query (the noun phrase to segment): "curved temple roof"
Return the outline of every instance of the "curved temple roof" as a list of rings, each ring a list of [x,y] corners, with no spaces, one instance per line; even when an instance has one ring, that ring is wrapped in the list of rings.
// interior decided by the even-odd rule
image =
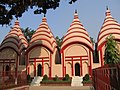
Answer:
[[[106,16],[104,20],[103,24],[98,36],[98,49],[100,45],[101,47],[102,43],[104,43],[105,42],[107,37],[108,37],[108,35],[112,34],[115,38],[116,39],[120,39],[120,24],[112,17],[109,9],[107,8],[106,12]]]
[[[46,47],[51,51],[53,52],[56,46],[57,46],[56,41],[47,23],[47,21],[46,17],[43,17],[42,22],[39,26],[35,33],[33,35],[30,42],[28,49],[30,49],[30,48],[35,46],[38,45],[42,45]]]
[[[19,21],[17,20],[16,19],[15,24],[14,26],[9,33],[7,35],[1,44],[0,49],[7,48],[5,47],[10,47],[17,51],[17,53],[20,53],[23,49],[27,48],[28,44],[28,43],[21,30],[19,25]]]
[[[92,49],[93,49],[93,45],[87,32],[82,24],[79,20],[78,16],[77,11],[75,11],[74,16],[74,17],[73,21],[68,30],[66,34],[63,39],[62,48],[61,46],[62,49],[66,46],[71,43],[78,42],[82,43],[86,45]]]

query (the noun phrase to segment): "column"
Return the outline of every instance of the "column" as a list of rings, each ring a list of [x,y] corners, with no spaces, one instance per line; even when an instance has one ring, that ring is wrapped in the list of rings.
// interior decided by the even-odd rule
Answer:
[[[71,58],[72,60],[72,76],[74,76],[74,68],[73,65],[74,67],[73,61],[73,57]]]
[[[36,59],[34,59],[34,76],[36,76]]]
[[[81,73],[80,71],[80,76],[83,76],[83,72],[82,65],[82,57],[80,57],[80,69]]]

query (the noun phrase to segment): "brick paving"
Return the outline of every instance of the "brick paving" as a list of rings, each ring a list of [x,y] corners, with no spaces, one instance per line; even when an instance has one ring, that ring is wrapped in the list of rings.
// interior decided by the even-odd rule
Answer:
[[[9,89],[5,89],[8,90],[94,90],[92,86],[30,86],[26,85],[28,86],[23,86]]]
[[[30,85],[29,90],[94,90],[92,86],[78,86],[74,87],[68,86],[31,86]]]

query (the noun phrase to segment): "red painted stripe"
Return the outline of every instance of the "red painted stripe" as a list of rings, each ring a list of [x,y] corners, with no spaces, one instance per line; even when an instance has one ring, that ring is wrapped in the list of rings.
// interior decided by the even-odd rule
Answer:
[[[110,25],[115,25],[120,27],[120,25],[117,23],[111,23],[109,24],[103,25],[101,29],[102,29]]]
[[[100,38],[99,38],[98,42],[99,44],[100,40],[106,36],[110,35],[111,34],[115,34],[120,35],[120,32],[112,32],[108,33],[104,35]]]
[[[41,43],[43,39],[44,40],[46,41],[52,46],[51,42],[48,40],[44,38],[38,38],[40,39],[36,39],[31,42],[30,41],[30,45],[37,41],[41,41]]]
[[[76,58],[85,57],[89,57],[85,55],[86,56],[65,56],[65,58]]]
[[[36,59],[34,59],[34,76],[36,76]]]
[[[34,35],[38,33],[45,32],[49,34],[50,34],[50,32],[45,30],[37,30],[34,34]]]
[[[42,28],[44,28],[48,30],[48,26],[44,26],[40,25],[37,29],[38,30]]]
[[[98,36],[99,38],[100,34],[101,36],[103,32],[113,29],[118,30],[120,30],[120,28],[108,28],[106,29],[105,29],[101,31],[100,32]]]
[[[50,49],[51,48],[44,44],[35,44],[34,46],[30,46],[30,43],[28,49],[27,47],[26,53],[27,53],[31,52],[29,51],[36,47],[38,47],[42,46],[46,48],[51,52],[54,52]]]
[[[69,26],[71,27],[75,25],[79,25],[83,27],[83,25],[79,22],[81,21],[73,21],[71,25]],[[76,23],[77,22],[79,23]]]
[[[18,44],[14,42],[10,41],[6,41],[8,42],[3,42],[1,45],[1,47],[6,44],[8,43],[12,43],[14,45],[18,48],[19,48]],[[7,45],[7,46],[12,47],[12,46]],[[5,47],[6,47],[6,46],[5,45]],[[13,46],[13,48],[14,48],[14,47]]]
[[[87,47],[93,51],[93,45],[92,47],[89,45],[81,41],[77,42],[79,41],[74,41],[65,45],[61,48],[61,54],[63,51],[64,50],[70,45],[78,43],[78,44],[82,44]]]
[[[64,52],[62,52],[62,66],[63,76],[64,78]]]
[[[74,29],[78,29],[86,31],[85,29],[77,26],[77,27],[70,28],[72,27],[70,27],[67,32],[68,32]]]
[[[89,74],[92,76],[92,62],[91,55],[91,51],[89,49],[89,55],[90,65],[89,69],[90,68]]]
[[[36,62],[44,62],[49,62],[49,60],[44,60],[43,58],[43,61],[41,60],[36,60]],[[29,62],[34,62],[34,60],[29,60]]]
[[[106,19],[111,19],[115,21],[113,17],[111,16],[112,17],[107,17],[103,20],[106,21],[108,20]]]
[[[52,73],[52,54],[50,52],[50,69],[49,76],[51,79]]]
[[[0,62],[1,64],[5,63],[8,64],[9,62],[4,62]],[[9,63],[14,63],[16,62],[11,62]]]
[[[97,48],[98,52],[106,43],[106,40],[102,42]]]
[[[2,43],[8,39],[14,39],[18,44],[19,42],[19,40],[13,36],[8,36],[10,37],[6,37],[2,42]]]
[[[11,61],[16,59],[6,59],[2,58],[4,59],[0,59],[0,61],[4,61],[2,60],[7,61]]]
[[[80,69],[81,72],[81,76],[83,76],[83,72],[82,65],[82,58],[80,58],[80,67],[81,71]]]
[[[36,34],[38,35],[34,35],[31,39],[35,38],[36,37],[41,35],[45,36],[49,38],[51,38],[49,35],[45,34]]]
[[[11,32],[9,33],[8,34],[8,35],[12,35],[12,34],[17,36],[18,37],[19,37],[18,33]]]
[[[70,59],[65,59],[65,61],[73,61]],[[72,60],[75,61],[80,61],[80,59],[74,59],[76,60]],[[85,61],[89,59],[88,58],[84,59],[81,60]]]
[[[64,43],[68,40],[72,38],[77,38],[75,37],[79,38],[77,37],[82,38],[86,40],[91,44],[92,44],[90,40],[83,36],[75,35],[77,36],[72,36],[68,38],[65,39],[65,41],[64,39],[62,43]],[[84,41],[84,40],[83,39],[83,41]],[[78,40],[78,42],[79,42],[79,41]],[[80,42],[81,42],[81,41],[80,40]]]
[[[28,58],[31,59],[48,59],[50,57],[44,57],[40,56],[40,57]]]
[[[100,54],[101,64],[102,67],[104,64],[103,55],[102,51],[102,47],[100,50]]]
[[[64,38],[70,35],[71,34],[75,33],[80,34],[82,34],[80,33],[84,34],[89,37],[89,35],[87,33],[79,31],[73,31],[64,36]]]
[[[74,66],[73,62],[73,58],[71,58],[72,60],[72,76],[74,76],[74,69],[73,64]]]

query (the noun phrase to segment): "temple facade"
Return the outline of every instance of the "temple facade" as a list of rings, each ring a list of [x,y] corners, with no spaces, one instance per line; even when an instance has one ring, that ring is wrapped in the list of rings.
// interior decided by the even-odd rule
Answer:
[[[99,59],[99,66],[98,64],[99,67],[104,65],[104,53],[105,49],[106,39],[110,34],[115,37],[114,39],[116,40],[119,47],[120,47],[120,24],[113,18],[109,9],[107,7],[106,14],[105,12],[106,17],[105,18],[102,26],[98,35],[97,44],[97,48]],[[120,48],[119,49],[120,51]]]
[[[35,33],[33,35],[29,43],[27,41],[23,34],[19,24],[18,20],[15,21],[15,24],[11,30],[7,35],[2,42],[0,46],[0,73],[1,77],[2,75],[6,76],[11,75],[15,77],[17,77],[20,75],[28,75],[28,74],[32,77],[38,76],[42,76],[46,75],[50,78],[52,78],[56,75],[61,78],[65,76],[67,73],[71,77],[78,76],[82,77],[86,74],[92,75],[92,69],[99,67],[104,65],[104,55],[106,40],[107,36],[111,34],[115,37],[115,39],[118,43],[119,47],[120,37],[119,39],[120,35],[119,29],[120,31],[120,25],[112,16],[109,9],[107,9],[106,12],[106,16],[103,24],[99,33],[97,43],[98,58],[98,63],[94,63],[93,58],[94,47],[89,35],[87,31],[84,27],[80,21],[78,16],[77,11],[75,11],[73,20],[63,39],[61,47],[61,50],[59,50],[54,36],[52,32],[52,31],[47,23],[47,18],[45,17],[42,18],[42,21]]]

